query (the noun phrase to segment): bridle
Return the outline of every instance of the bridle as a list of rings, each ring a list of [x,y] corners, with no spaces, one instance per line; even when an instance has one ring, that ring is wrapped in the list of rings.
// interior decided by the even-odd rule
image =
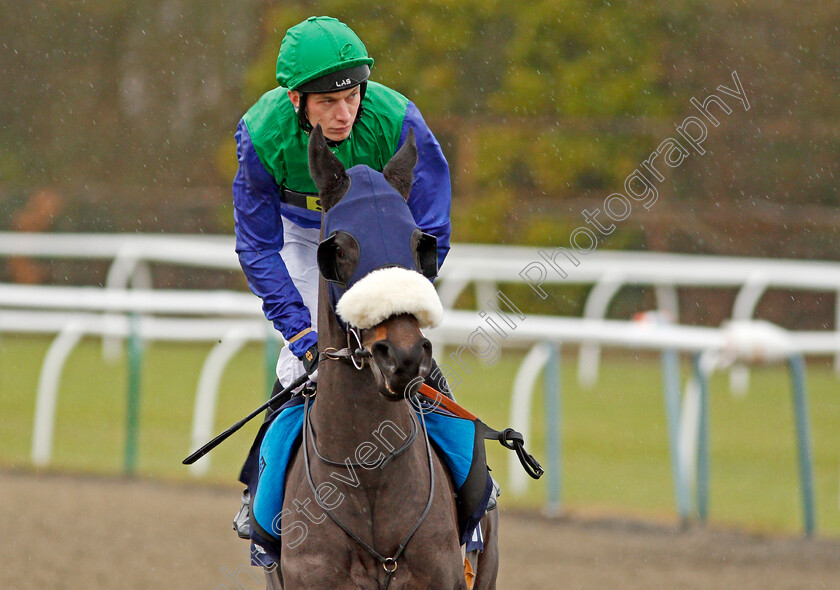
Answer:
[[[325,458],[318,450],[309,417],[310,401],[317,393],[311,392],[303,392],[304,402],[302,433],[304,468],[309,486],[317,504],[329,516],[331,520],[375,559],[381,563],[386,574],[383,590],[387,590],[398,565],[397,561],[401,556],[409,542],[429,513],[433,502],[435,483],[432,450],[426,425],[424,412],[419,412],[428,461],[430,482],[429,495],[424,509],[417,521],[405,536],[392,556],[386,556],[380,553],[356,534],[333,513],[320,498],[312,477],[309,456],[309,448],[310,442],[317,458],[328,465],[339,467],[367,468],[371,466],[360,463],[339,462]],[[372,354],[369,349],[362,345],[359,331],[349,325],[347,330],[348,346],[341,349],[329,348],[324,350],[323,355],[330,360],[349,360],[357,370],[363,370],[366,362],[374,371],[378,370],[375,363],[370,361]],[[418,419],[412,408],[410,412],[412,426],[411,433],[404,444],[398,449],[391,451],[379,467],[384,468],[388,463],[408,450],[416,438],[418,431]],[[386,329],[376,328],[375,341],[381,340],[380,336]],[[422,382],[422,378],[416,377],[416,387],[410,388],[416,391]]]
[[[369,348],[363,345],[359,329],[351,325],[347,325],[346,331],[348,346],[344,348],[338,349],[331,347],[324,350],[322,355],[328,360],[349,360],[355,368],[360,371],[364,369],[366,365],[370,367],[378,382],[385,383],[386,381]],[[406,397],[414,396],[423,380],[415,380],[410,383],[406,391],[396,392],[389,389],[391,398]],[[380,325],[370,329],[374,331],[372,344],[387,339],[387,329]]]
[[[372,357],[371,351],[367,348],[363,346],[359,330],[353,326],[347,324],[347,347],[339,349],[331,347],[325,349],[322,354],[327,360],[349,360],[358,371],[364,368],[366,361]],[[381,338],[375,339],[380,341]]]

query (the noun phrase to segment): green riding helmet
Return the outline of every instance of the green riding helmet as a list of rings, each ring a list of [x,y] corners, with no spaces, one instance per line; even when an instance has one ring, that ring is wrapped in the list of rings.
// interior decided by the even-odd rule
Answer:
[[[359,85],[367,80],[374,60],[369,57],[365,46],[358,36],[345,24],[334,18],[328,17],[310,17],[287,31],[281,45],[277,61],[276,78],[281,87],[306,93],[339,91]]]

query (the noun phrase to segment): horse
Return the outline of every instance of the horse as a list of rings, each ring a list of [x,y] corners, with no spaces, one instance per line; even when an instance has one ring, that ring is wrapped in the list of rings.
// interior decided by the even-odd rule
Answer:
[[[309,164],[323,210],[318,262],[320,273],[318,312],[320,362],[315,396],[307,398],[301,443],[293,453],[286,472],[283,514],[306,516],[305,539],[284,544],[278,565],[266,574],[268,588],[395,589],[418,588],[487,590],[495,587],[498,564],[497,528],[498,510],[489,511],[481,521],[485,550],[479,555],[476,578],[468,585],[459,538],[453,482],[436,449],[430,444],[422,418],[410,402],[432,365],[432,346],[420,330],[440,320],[442,307],[429,278],[437,272],[436,242],[405,218],[417,153],[413,132],[380,173],[363,165],[347,170],[330,151],[319,126],[309,136]],[[379,218],[383,205],[406,209],[394,219]],[[341,213],[343,221],[329,224],[329,212]]]

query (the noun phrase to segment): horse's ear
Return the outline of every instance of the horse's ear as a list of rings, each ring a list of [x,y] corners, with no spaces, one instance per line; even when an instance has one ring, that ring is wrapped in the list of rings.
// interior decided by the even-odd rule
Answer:
[[[310,174],[319,192],[321,207],[324,213],[334,206],[346,193],[349,188],[350,180],[343,165],[329,149],[319,123],[311,133],[308,148]]]
[[[417,161],[417,152],[414,132],[414,128],[410,128],[404,144],[384,167],[383,174],[387,181],[407,200],[408,200],[413,180],[413,171]]]

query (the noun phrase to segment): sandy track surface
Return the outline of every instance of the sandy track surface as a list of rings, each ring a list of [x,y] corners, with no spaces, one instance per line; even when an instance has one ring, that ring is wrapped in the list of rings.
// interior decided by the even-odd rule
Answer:
[[[31,473],[0,470],[0,589],[132,589],[165,588],[222,590],[262,588],[253,568],[247,567],[247,543],[238,540],[230,529],[230,520],[238,505],[238,489],[132,480]],[[536,515],[502,511],[501,532],[502,559],[499,589],[707,589],[766,590],[840,588],[840,541],[756,536],[697,527],[683,532],[664,525],[614,519],[569,518],[550,521]]]

